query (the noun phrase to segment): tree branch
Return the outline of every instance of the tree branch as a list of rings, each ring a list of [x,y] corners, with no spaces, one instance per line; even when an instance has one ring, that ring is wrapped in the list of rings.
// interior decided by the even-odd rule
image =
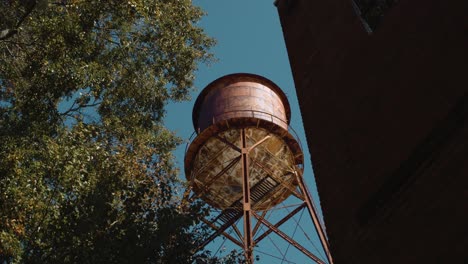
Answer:
[[[14,29],[7,29],[0,31],[0,40],[5,40],[9,38],[18,33],[18,30]]]
[[[16,25],[16,28],[12,29],[5,29],[1,31],[0,32],[0,41],[3,40],[10,38],[18,33],[18,29],[25,20],[32,12],[36,6],[37,5],[37,1],[36,0],[32,0],[27,2],[26,7],[25,5],[26,10],[25,14],[23,14]]]
[[[96,102],[96,101],[90,104],[80,105],[73,107],[76,105],[76,101],[74,101],[74,102],[70,108],[66,111],[62,113],[59,114],[62,116],[70,115],[69,114],[70,112],[74,112],[80,110],[84,108],[97,106],[101,104],[101,102]]]

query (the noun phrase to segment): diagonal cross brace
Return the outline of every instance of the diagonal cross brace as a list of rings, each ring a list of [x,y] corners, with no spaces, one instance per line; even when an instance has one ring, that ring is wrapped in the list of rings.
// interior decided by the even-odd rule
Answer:
[[[261,218],[262,217],[255,212],[253,210],[252,213],[257,220],[260,221],[266,226],[281,237],[282,238],[302,252],[317,263],[322,264],[326,264],[326,263],[302,246],[293,239],[266,220]]]
[[[221,234],[223,235],[235,244],[242,248],[244,247],[243,243],[238,240],[229,234],[224,231],[222,231]],[[204,218],[203,217],[202,221],[216,231],[216,232],[220,230],[220,228],[218,227],[213,223]],[[233,227],[235,226],[234,224]]]
[[[241,213],[237,215],[217,229],[214,233],[203,242],[199,245],[197,249],[199,249],[203,248],[208,244],[211,242],[218,236],[224,232],[239,219],[243,216],[242,215]],[[243,244],[241,244],[242,246],[240,247],[243,247]]]
[[[282,219],[274,225],[275,229],[279,227],[292,217],[295,215],[301,210],[306,207],[306,203],[304,203],[302,204],[292,211]],[[258,237],[255,240],[256,245],[258,243],[266,237],[274,230],[271,229],[269,229],[263,233]],[[261,222],[260,218],[258,222],[261,223],[262,221]],[[263,220],[263,217],[262,218]]]

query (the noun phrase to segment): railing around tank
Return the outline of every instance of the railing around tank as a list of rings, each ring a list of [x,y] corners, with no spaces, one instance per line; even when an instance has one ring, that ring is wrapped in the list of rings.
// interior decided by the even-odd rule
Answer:
[[[232,111],[228,111],[216,116],[213,116],[211,125],[217,124],[215,123],[219,121],[223,121],[227,120],[225,117],[231,114],[242,113],[242,116],[233,116],[233,118],[238,117],[246,117],[259,118],[263,120],[269,121],[275,124],[279,125],[277,121],[284,124],[287,129],[292,135],[299,145],[301,152],[303,151],[302,145],[298,135],[296,131],[288,124],[288,122],[270,113],[262,111],[254,110],[234,110]],[[191,135],[187,142],[185,150],[185,154],[186,154],[191,143],[194,139],[201,131],[194,131]],[[244,113],[250,113],[252,116],[247,115]],[[220,119],[221,115],[224,117]],[[264,118],[268,116],[270,118]]]

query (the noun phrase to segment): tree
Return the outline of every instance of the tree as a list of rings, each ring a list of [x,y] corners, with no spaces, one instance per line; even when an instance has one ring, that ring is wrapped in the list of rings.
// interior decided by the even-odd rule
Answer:
[[[111,0],[101,1],[59,0],[55,1],[39,0],[0,0],[0,262],[23,263],[208,263],[217,262],[205,252],[197,252],[196,244],[206,233],[197,226],[199,217],[205,212],[200,204],[192,204],[189,211],[180,211],[177,192],[181,186],[171,152],[182,141],[163,126],[164,106],[170,101],[186,100],[193,85],[194,73],[199,62],[210,62],[212,57],[208,50],[214,43],[197,24],[203,13],[188,0]]]

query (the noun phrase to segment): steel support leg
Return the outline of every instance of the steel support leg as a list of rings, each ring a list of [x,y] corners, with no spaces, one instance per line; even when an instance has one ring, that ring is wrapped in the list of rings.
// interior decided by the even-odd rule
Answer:
[[[246,145],[246,140],[245,129],[241,129],[241,135],[242,155],[241,159],[242,163],[242,168],[243,190],[243,208],[244,230],[244,252],[247,264],[253,264],[254,260],[253,255],[253,239],[252,235],[251,210],[250,195],[249,172],[249,165],[248,154],[249,150]]]
[[[295,172],[296,177],[299,185],[299,187],[304,197],[304,201],[307,205],[310,216],[312,220],[317,233],[319,236],[320,241],[323,248],[327,257],[328,262],[329,264],[333,264],[333,260],[329,249],[329,244],[327,238],[325,237],[325,233],[322,225],[318,217],[317,211],[313,205],[311,196],[306,186],[302,176],[297,172]]]

